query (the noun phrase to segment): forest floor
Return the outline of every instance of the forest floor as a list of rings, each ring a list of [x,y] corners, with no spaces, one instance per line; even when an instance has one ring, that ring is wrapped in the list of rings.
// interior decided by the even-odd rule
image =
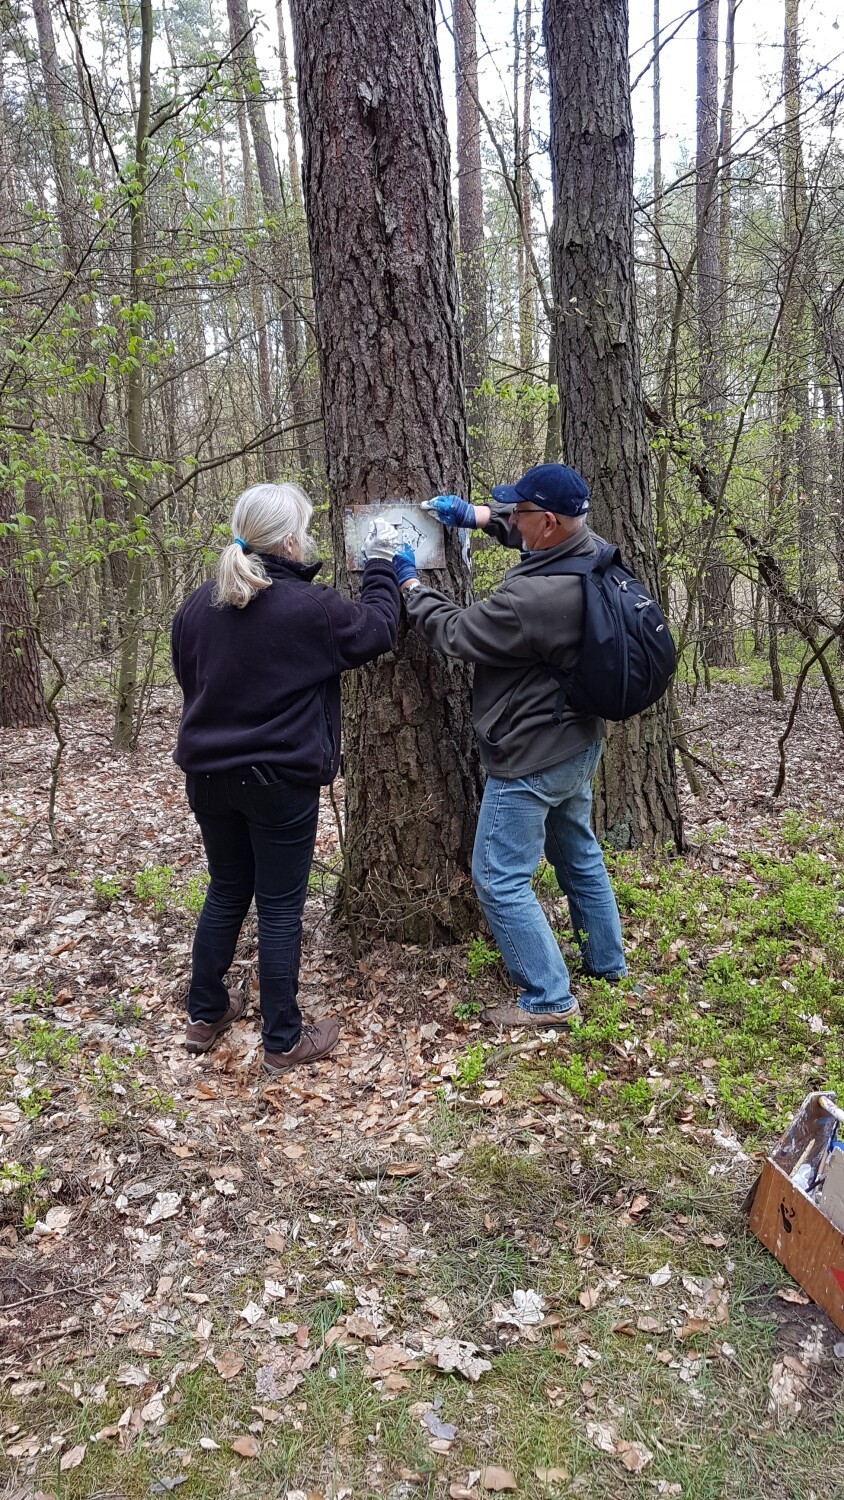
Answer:
[[[189,1059],[181,1043],[191,933],[205,884],[200,845],[171,756],[176,704],[167,692],[155,700],[136,756],[112,760],[106,712],[88,702],[67,711],[70,746],[59,801],[60,855],[46,839],[47,733],[0,736],[0,1147],[0,1455],[12,1495],[126,1499],[175,1491],[188,1497],[471,1497],[491,1494],[827,1500],[842,1496],[844,1338],[745,1230],[741,1203],[777,1133],[810,1087],[844,1087],[844,762],[839,731],[820,694],[809,694],[789,746],[789,779],[779,803],[771,798],[784,711],[749,684],[730,683],[693,708],[693,747],[718,773],[686,807],[690,852],[653,868],[628,855],[612,860],[630,960],[629,986],[578,985],[588,1024],[574,1036],[485,1033],[476,1019],[478,1003],[508,992],[494,952],[482,937],[457,952],[383,946],[352,964],[343,932],[330,924],[334,821],[326,801],[308,911],[301,1000],[310,1016],[338,1009],[346,1027],[337,1054],[320,1067],[262,1085],[255,1010],[204,1059]],[[539,891],[567,945],[566,912],[546,871]],[[237,967],[254,988],[254,929],[249,921]]]

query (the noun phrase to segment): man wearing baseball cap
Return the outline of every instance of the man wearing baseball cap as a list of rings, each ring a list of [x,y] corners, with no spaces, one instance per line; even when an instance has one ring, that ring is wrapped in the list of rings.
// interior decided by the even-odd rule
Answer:
[[[521,992],[516,1003],[487,1008],[483,1019],[501,1027],[536,1026],[563,1029],[578,1023],[581,1014],[560,949],[531,885],[543,850],[566,896],[585,975],[615,981],[626,975],[618,910],[598,843],[591,828],[591,783],[600,759],[605,728],[603,720],[558,708],[559,682],[554,669],[571,670],[577,659],[583,628],[583,589],[579,576],[546,576],[546,569],[560,558],[593,555],[597,550],[586,524],[590,492],[581,475],[564,464],[546,464],[530,469],[514,484],[492,488],[493,504],[476,507],[455,496],[437,496],[423,506],[445,526],[482,529],[522,555],[490,597],[464,608],[419,580],[409,547],[396,553],[394,565],[410,623],[432,648],[474,664],[473,719],[482,762],[488,774],[475,839],[472,873],[479,900],[513,982]]]

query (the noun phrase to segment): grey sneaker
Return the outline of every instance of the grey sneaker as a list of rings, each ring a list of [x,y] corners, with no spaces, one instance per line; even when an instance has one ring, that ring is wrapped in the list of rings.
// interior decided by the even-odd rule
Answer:
[[[235,1022],[241,1018],[245,1010],[246,998],[245,992],[236,987],[228,990],[229,998],[229,1005],[225,1013],[218,1021],[210,1023],[188,1019],[185,1032],[185,1045],[188,1052],[197,1055],[205,1053],[210,1050],[217,1038]]]
[[[565,1011],[536,1013],[528,1011],[515,1003],[503,1004],[487,1007],[482,1014],[481,1019],[484,1024],[505,1029],[528,1028],[539,1029],[565,1029],[576,1028],[582,1021],[582,1013],[577,1001]]]

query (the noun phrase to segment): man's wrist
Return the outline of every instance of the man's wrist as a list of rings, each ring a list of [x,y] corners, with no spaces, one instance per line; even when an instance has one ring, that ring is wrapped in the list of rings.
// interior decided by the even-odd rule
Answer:
[[[487,505],[474,505],[475,517],[475,528],[482,528],[488,525],[491,518],[491,508]]]
[[[416,588],[421,587],[421,581],[417,578],[410,578],[400,585],[400,592],[405,592]]]

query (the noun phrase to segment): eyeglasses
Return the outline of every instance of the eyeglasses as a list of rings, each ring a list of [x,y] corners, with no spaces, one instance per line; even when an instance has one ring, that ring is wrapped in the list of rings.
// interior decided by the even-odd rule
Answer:
[[[542,507],[534,505],[527,505],[526,508],[520,508],[522,501],[518,506],[514,507],[513,515],[518,516],[533,513],[546,513]]]

